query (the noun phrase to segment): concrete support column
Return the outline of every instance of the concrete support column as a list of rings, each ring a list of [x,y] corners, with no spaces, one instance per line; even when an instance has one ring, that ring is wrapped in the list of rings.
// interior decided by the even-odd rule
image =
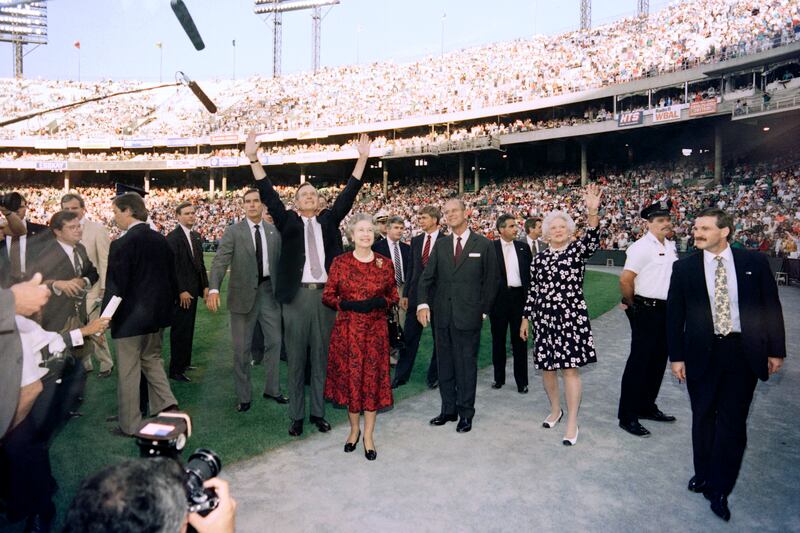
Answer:
[[[715,183],[719,184],[722,183],[723,173],[722,165],[723,161],[723,147],[721,127],[719,123],[715,125],[714,134],[714,177]]]
[[[71,175],[69,171],[65,171],[64,173],[63,192],[66,193],[70,190],[70,179]]]
[[[382,175],[383,181],[382,188],[384,196],[388,198],[388,182],[389,174],[388,167],[384,161]]]
[[[474,192],[479,192],[480,188],[480,178],[479,157],[476,152],[474,159]]]
[[[581,174],[581,185],[584,186],[588,184],[588,164],[587,145],[587,141],[583,140],[580,144],[581,160],[580,168]]]
[[[465,183],[464,168],[465,164],[464,157],[464,152],[459,154],[458,179],[458,189],[459,195],[463,195],[464,191]]]
[[[211,169],[209,173],[209,184],[208,191],[209,197],[212,197],[214,193],[215,189],[215,170]]]
[[[300,168],[300,184],[302,184],[306,182],[306,177],[305,168],[306,167],[302,166]]]
[[[150,171],[148,170],[149,171],[145,171],[144,180],[144,190],[149,193],[150,189]]]
[[[222,191],[223,195],[227,193],[227,170],[223,170],[222,173]]]

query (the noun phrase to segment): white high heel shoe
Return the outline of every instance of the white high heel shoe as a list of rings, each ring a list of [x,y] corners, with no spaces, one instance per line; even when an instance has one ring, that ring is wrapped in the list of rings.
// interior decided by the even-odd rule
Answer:
[[[555,421],[551,421],[549,414],[543,422],[542,427],[547,428],[552,428],[562,419],[564,412],[562,408],[558,417]]]
[[[573,446],[577,443],[579,431],[579,427],[576,427],[576,430],[575,437],[571,439],[564,437],[562,441],[562,444],[566,446]]]

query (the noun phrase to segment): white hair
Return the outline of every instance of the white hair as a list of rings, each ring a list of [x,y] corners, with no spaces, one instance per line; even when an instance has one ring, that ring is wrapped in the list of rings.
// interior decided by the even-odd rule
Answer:
[[[356,225],[360,222],[364,221],[368,221],[372,224],[374,229],[375,222],[374,224],[373,216],[366,213],[356,213],[349,218],[346,224],[346,235],[351,242],[353,238],[353,232]]]
[[[574,233],[576,229],[576,224],[569,214],[565,211],[556,210],[548,213],[544,218],[542,224],[542,232],[544,236],[549,236],[550,227],[555,220],[560,219],[566,223],[568,232],[570,235]]]

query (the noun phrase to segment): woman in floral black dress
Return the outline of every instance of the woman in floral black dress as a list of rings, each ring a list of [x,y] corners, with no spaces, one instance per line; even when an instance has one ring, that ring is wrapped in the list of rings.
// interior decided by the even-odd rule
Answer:
[[[551,412],[542,425],[547,428],[555,426],[562,419],[557,371],[562,370],[568,413],[566,432],[562,442],[566,445],[575,445],[578,435],[577,414],[581,399],[581,383],[578,368],[597,361],[583,288],[585,262],[599,247],[598,225],[599,221],[598,213],[601,195],[600,189],[595,185],[588,185],[583,193],[588,215],[588,227],[582,239],[574,240],[575,224],[567,213],[560,211],[551,212],[544,219],[543,232],[551,247],[536,255],[531,265],[531,283],[520,332],[523,339],[527,339],[529,322],[533,326],[534,342],[534,366],[543,371],[543,383],[551,404]]]
[[[355,245],[355,250],[336,257],[332,263],[322,297],[324,304],[338,311],[331,335],[324,397],[336,403],[347,406],[351,429],[344,448],[345,453],[354,451],[360,435],[360,413],[364,413],[364,450],[368,460],[377,458],[373,438],[377,412],[393,405],[390,378],[387,309],[396,304],[399,299],[392,261],[370,250],[374,240],[374,227],[371,215],[357,214],[348,221],[348,233]]]

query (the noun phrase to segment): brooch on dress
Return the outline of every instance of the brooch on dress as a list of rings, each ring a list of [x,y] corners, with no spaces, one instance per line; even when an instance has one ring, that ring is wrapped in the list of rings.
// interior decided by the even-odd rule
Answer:
[[[383,263],[383,259],[379,257],[375,259],[375,262],[378,268],[382,268]]]

